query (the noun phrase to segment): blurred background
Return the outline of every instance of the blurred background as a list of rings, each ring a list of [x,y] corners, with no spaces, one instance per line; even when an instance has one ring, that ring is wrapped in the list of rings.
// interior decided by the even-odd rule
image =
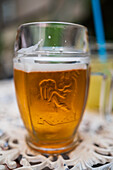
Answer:
[[[63,21],[76,23],[84,25],[88,28],[90,41],[95,41],[96,37],[95,34],[92,9],[91,2],[91,0],[37,0],[0,0],[0,79],[12,78],[13,76],[13,69],[12,60],[14,56],[14,52],[13,51],[14,47],[14,43],[18,26],[21,24],[29,22],[44,21]],[[112,42],[113,40],[113,1],[111,0],[100,0],[102,12],[103,21],[105,33],[105,39],[110,42]]]

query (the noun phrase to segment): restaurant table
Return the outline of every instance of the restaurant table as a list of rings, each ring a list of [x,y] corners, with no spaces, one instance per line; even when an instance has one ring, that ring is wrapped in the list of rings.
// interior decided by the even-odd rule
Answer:
[[[20,117],[16,101],[13,79],[8,80],[1,80],[0,83],[0,170],[14,169],[19,170],[48,170],[52,169],[57,170],[69,170],[67,169],[76,170],[113,170],[113,125],[112,120],[108,122],[101,118],[100,118],[98,114],[93,114],[85,112],[83,119],[78,130],[79,138],[76,148],[72,151],[68,153],[56,155],[43,155],[35,151],[28,147],[25,141],[26,131]]]

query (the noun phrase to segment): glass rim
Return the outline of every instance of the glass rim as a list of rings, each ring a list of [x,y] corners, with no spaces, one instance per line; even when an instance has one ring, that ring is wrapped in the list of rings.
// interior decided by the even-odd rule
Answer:
[[[22,24],[17,28],[20,28],[25,26],[38,25],[40,26],[42,24],[62,24],[62,26],[65,25],[74,26],[80,28],[86,29],[87,31],[87,27],[83,25],[79,24],[77,24],[69,22],[53,21],[44,21],[40,22],[30,22]]]
[[[21,52],[19,51],[15,51],[15,55],[16,55],[20,54],[21,56],[21,54],[26,56],[26,55],[30,57],[33,56],[37,56],[38,58],[38,55],[44,55],[42,56],[46,55],[44,56],[53,55],[62,55],[63,56],[64,54],[65,57],[69,55],[73,56],[74,57],[79,57],[77,56],[81,57],[85,57],[90,56],[90,51],[88,52],[81,52],[77,51],[79,52],[75,51],[62,51],[64,52],[56,51],[45,51],[44,50],[40,51],[32,52],[28,53],[30,52],[26,53],[25,51]]]

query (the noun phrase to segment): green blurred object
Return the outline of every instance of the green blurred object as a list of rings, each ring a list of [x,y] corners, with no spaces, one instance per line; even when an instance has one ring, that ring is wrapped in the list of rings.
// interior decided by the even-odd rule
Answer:
[[[55,27],[54,28],[52,27],[47,27],[45,31],[45,35],[48,35],[46,36],[47,42],[45,39],[45,43],[44,46],[50,47],[54,47],[61,46],[62,43],[59,38],[60,36],[61,34],[62,36],[62,28],[58,27],[53,26]],[[55,36],[51,36],[54,35],[55,32]]]

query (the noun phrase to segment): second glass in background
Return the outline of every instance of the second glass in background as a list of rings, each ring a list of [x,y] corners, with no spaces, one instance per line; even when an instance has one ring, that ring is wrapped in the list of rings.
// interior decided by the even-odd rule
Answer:
[[[91,46],[91,77],[90,81],[89,94],[87,104],[87,111],[89,111],[91,113],[96,113],[100,115],[106,119],[111,119],[111,114],[113,111],[113,44],[111,43],[107,43],[106,46],[107,54],[107,58],[106,62],[101,62],[98,52],[96,43]]]

